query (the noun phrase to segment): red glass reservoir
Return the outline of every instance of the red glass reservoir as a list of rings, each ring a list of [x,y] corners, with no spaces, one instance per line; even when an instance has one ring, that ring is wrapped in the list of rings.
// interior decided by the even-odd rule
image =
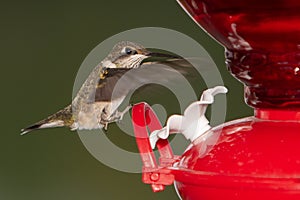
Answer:
[[[299,146],[300,122],[300,112],[288,111],[280,111],[258,110],[255,117],[246,118],[226,123],[214,128],[201,137],[193,144],[191,144],[187,151],[183,154],[179,163],[174,171],[176,183],[175,184],[180,195],[183,199],[224,200],[262,200],[266,199],[271,200],[296,200],[300,199],[300,150]]]
[[[229,69],[235,77],[245,83],[245,94],[247,103],[253,107],[286,108],[299,108],[300,102],[300,1],[296,0],[275,0],[271,1],[251,0],[239,1],[241,0],[179,0],[180,3],[191,16],[194,20],[199,25],[226,48],[226,62]]]

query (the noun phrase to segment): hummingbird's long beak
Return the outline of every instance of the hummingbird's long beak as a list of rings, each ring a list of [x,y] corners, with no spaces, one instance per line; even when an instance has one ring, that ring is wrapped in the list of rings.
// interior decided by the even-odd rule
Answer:
[[[187,61],[182,57],[174,54],[168,53],[154,52],[151,50],[147,49],[143,49],[143,51],[142,52],[138,52],[146,56],[148,57],[144,60],[143,59],[143,64],[158,64],[175,65],[173,66],[177,65],[179,66],[182,64],[178,63],[182,61]]]
[[[150,58],[160,58],[171,59],[169,58],[178,59],[182,59],[182,57],[176,55],[164,53],[153,52],[149,52],[145,55],[148,56]]]

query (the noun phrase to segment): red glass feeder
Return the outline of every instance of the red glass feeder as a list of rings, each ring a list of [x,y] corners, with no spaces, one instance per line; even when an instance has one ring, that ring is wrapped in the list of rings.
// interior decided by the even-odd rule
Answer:
[[[300,0],[277,0],[269,1],[247,0],[243,1],[233,0],[179,0],[180,4],[193,19],[200,26],[225,47],[226,51],[226,62],[230,71],[234,76],[245,84],[245,98],[247,103],[255,109],[255,115],[247,118],[236,120],[211,128],[203,116],[207,105],[213,102],[214,92],[222,89],[213,89],[208,92],[208,96],[203,95],[201,100],[191,105],[182,116],[171,116],[168,120],[166,127],[162,128],[151,108],[146,104],[138,104],[133,107],[133,122],[138,145],[144,165],[143,174],[143,181],[152,185],[153,191],[162,191],[164,186],[174,183],[179,195],[182,199],[223,200],[251,200],[255,199],[282,200],[300,200],[300,10]],[[181,156],[174,156],[166,138],[171,132],[181,132],[192,142]],[[152,148],[156,144],[161,156],[159,164],[157,164]],[[152,133],[149,139],[148,129]]]

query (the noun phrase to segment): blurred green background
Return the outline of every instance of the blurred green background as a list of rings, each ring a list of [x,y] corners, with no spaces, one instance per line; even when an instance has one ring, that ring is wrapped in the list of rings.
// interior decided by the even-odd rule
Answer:
[[[15,0],[11,1],[1,1],[0,9],[1,93],[1,107],[0,174],[0,200],[28,200],[49,199],[64,200],[68,199],[77,200],[116,199],[178,199],[174,189],[171,185],[162,193],[152,193],[150,186],[141,183],[141,174],[131,174],[117,171],[109,168],[91,156],[82,144],[77,134],[66,129],[41,130],[25,136],[19,136],[20,129],[54,112],[71,101],[74,79],[82,61],[91,50],[102,41],[111,36],[128,29],[147,26],[163,27],[173,29],[188,35],[198,41],[209,53],[215,61],[219,68],[226,86],[229,87],[227,120],[250,115],[252,111],[244,104],[242,84],[236,81],[225,69],[223,48],[212,39],[191,20],[174,0],[129,1],[26,1]],[[135,145],[132,137],[129,143],[121,133],[114,132],[112,138],[116,142],[125,148],[129,145]]]

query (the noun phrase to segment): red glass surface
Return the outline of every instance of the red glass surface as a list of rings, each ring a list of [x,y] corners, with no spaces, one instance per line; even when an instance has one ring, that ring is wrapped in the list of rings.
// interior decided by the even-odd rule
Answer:
[[[253,107],[283,108],[300,108],[300,6],[300,0],[275,0],[271,1],[251,0],[179,0],[181,4],[197,23],[206,31],[226,48],[226,62],[229,69],[234,76],[246,84],[245,93],[247,103]]]
[[[300,200],[300,150],[299,146],[300,122],[300,112],[288,111],[280,111],[258,110],[256,113],[257,118],[251,117],[230,122],[215,128],[210,132],[205,135],[198,138],[195,144],[191,144],[187,151],[183,154],[180,163],[173,172],[175,176],[177,190],[183,199],[221,200],[251,200],[255,199],[260,200],[266,199],[271,200]]]

